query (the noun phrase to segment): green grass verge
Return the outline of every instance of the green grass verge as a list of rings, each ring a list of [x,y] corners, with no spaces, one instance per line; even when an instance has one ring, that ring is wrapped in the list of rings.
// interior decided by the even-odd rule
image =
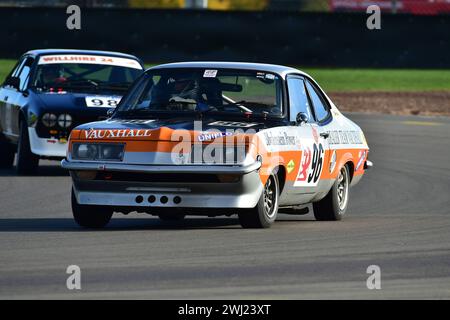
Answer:
[[[450,70],[416,70],[382,69],[343,69],[321,68],[304,68],[300,67],[299,69],[304,71],[311,75],[322,87],[325,91],[450,91]],[[16,61],[12,60],[0,59],[0,82],[2,82],[13,67]],[[152,65],[148,64],[145,66],[149,67]]]
[[[309,74],[327,91],[450,91],[450,70],[427,70],[371,69],[327,69],[299,68]]]
[[[299,69],[311,75],[320,85],[325,91],[416,91],[450,91],[450,70],[426,70],[404,69],[356,69],[334,68],[308,68],[296,67]],[[151,67],[153,64],[146,64],[146,67]]]
[[[2,83],[15,65],[17,61],[15,60],[0,59],[0,83]]]

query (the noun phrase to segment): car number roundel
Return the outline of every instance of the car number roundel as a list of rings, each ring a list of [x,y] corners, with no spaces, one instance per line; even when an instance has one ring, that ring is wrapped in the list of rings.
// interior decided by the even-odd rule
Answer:
[[[306,143],[302,149],[302,157],[300,162],[299,169],[294,185],[296,187],[312,187],[317,185],[323,168],[324,156],[325,151],[323,146],[321,143],[317,143],[312,140],[311,143]]]
[[[115,108],[118,104],[120,102],[121,98],[120,96],[87,96],[85,99],[87,108],[88,107],[98,107],[111,108]]]

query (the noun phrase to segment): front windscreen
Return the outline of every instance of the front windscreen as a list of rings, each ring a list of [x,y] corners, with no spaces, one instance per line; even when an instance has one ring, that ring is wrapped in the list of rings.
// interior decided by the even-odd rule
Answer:
[[[282,81],[278,75],[267,72],[248,70],[215,69],[193,68],[175,69],[169,68],[149,71],[139,83],[135,85],[127,99],[119,106],[118,113],[123,115],[130,114],[185,113],[201,112],[222,113],[240,115],[282,116]]]
[[[142,68],[137,61],[130,59],[95,56],[76,56],[61,58],[65,56],[42,56],[35,71],[32,83],[32,86],[41,91],[47,91],[60,90],[78,92],[100,92],[108,91],[125,93],[135,79],[143,72]],[[89,60],[89,57],[94,57]],[[88,57],[83,59],[81,57]]]

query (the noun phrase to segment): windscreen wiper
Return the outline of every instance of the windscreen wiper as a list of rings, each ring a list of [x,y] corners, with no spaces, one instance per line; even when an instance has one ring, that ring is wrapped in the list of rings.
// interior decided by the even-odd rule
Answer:
[[[100,83],[100,86],[104,89],[110,89],[127,91],[131,83],[127,82],[118,82],[114,83]]]
[[[235,106],[242,110],[242,111],[246,112],[253,113],[253,111],[245,106],[245,104],[248,102],[245,100],[239,100],[241,101],[231,102],[227,102],[226,106]]]
[[[118,110],[115,114],[115,115],[126,116],[132,116],[147,115],[151,114],[155,111],[147,108],[143,108],[139,109],[134,109],[122,111]]]
[[[89,79],[81,79],[77,80],[69,80],[65,82],[61,82],[61,85],[64,86],[64,85],[71,86],[75,85],[76,86],[80,85],[80,86],[84,84],[89,84],[95,87],[98,87],[99,85],[99,83],[93,80]]]

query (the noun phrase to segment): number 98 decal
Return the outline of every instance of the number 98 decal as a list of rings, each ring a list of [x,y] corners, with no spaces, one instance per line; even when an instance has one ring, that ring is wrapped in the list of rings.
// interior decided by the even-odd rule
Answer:
[[[121,97],[117,97],[113,96],[109,97],[89,96],[85,98],[87,108],[88,107],[99,107],[110,108],[114,108],[117,106],[121,99]]]
[[[299,170],[294,186],[298,187],[305,186],[316,186],[319,180],[322,170],[323,166],[324,154],[324,149],[322,144],[313,143],[312,148],[308,146],[304,150],[303,148],[302,157]]]

